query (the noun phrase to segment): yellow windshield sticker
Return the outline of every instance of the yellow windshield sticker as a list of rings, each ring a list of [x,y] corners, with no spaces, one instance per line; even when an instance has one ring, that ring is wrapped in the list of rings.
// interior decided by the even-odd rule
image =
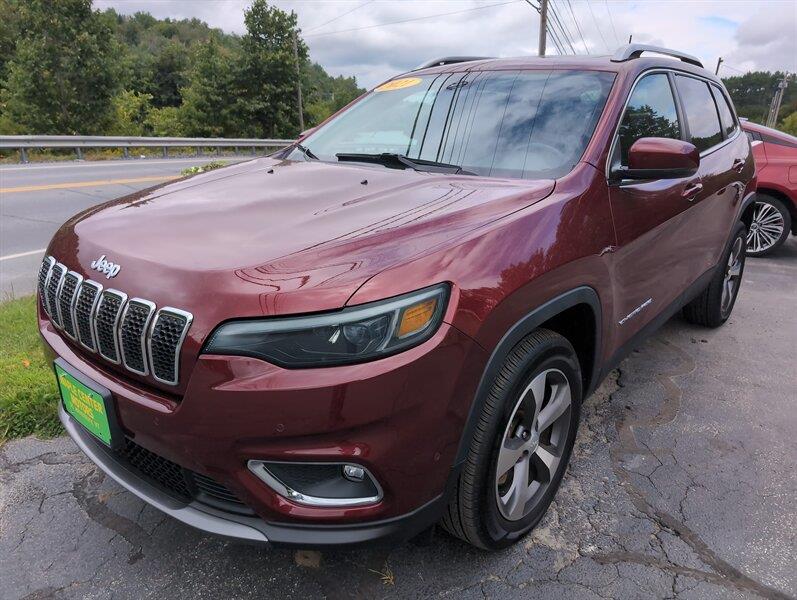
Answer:
[[[375,88],[376,92],[392,91],[406,88],[418,85],[422,80],[416,77],[411,78],[405,78],[392,80]]]

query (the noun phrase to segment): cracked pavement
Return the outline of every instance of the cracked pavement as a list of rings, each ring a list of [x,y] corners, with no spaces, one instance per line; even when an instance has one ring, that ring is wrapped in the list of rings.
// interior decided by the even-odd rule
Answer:
[[[0,598],[247,598],[251,597],[312,598],[382,597],[497,598],[794,598],[797,594],[797,417],[792,404],[797,386],[795,355],[797,323],[797,239],[792,238],[774,257],[749,261],[741,294],[729,323],[716,331],[689,326],[678,316],[632,354],[584,404],[582,422],[572,464],[555,501],[538,528],[513,548],[492,554],[475,550],[439,531],[430,543],[361,551],[297,552],[240,544],[202,534],[168,518],[131,495],[97,470],[67,437],[44,441],[29,437],[0,447]]]

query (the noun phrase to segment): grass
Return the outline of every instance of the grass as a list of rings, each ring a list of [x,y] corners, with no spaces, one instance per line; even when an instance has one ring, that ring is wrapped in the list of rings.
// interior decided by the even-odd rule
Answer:
[[[202,173],[227,166],[230,163],[217,161],[213,161],[201,166],[193,166],[182,170],[181,173],[183,176],[187,176]]]
[[[36,307],[34,295],[0,304],[0,443],[8,439],[34,434],[41,437],[50,437],[60,434],[62,430],[57,414],[59,396],[51,363],[46,360],[40,344],[36,321]]]

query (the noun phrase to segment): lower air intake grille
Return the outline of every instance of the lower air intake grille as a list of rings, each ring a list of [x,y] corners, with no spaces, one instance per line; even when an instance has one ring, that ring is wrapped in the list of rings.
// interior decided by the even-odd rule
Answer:
[[[194,483],[198,491],[219,501],[234,504],[238,504],[243,505],[236,495],[223,485],[210,478],[198,473],[192,473]]]
[[[95,323],[95,332],[98,351],[106,359],[114,363],[120,362],[117,340],[117,327],[126,298],[123,293],[108,289],[102,292],[96,312]]]
[[[186,333],[192,318],[190,314],[171,308],[165,308],[158,311],[152,330],[150,340],[150,353],[153,375],[157,380],[167,383],[173,384],[177,382],[179,377],[179,353]]]
[[[192,496],[190,488],[183,473],[183,469],[178,465],[138,445],[130,439],[126,439],[125,447],[119,453],[123,459],[138,470],[141,474],[157,483],[162,487],[188,502]]]

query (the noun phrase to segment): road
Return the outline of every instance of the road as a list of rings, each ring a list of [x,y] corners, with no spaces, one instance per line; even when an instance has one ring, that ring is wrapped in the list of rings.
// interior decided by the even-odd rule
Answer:
[[[210,162],[214,157],[122,160],[87,162],[77,162],[0,166],[0,299],[25,295],[34,292],[37,270],[45,249],[55,231],[71,216],[89,207],[180,176],[181,169]],[[240,161],[247,158],[223,157],[224,162]]]
[[[492,554],[477,551],[439,532],[430,544],[344,552],[300,553],[238,544],[202,534],[151,509],[96,470],[68,438],[43,441],[28,437],[0,447],[0,597],[5,598],[366,598],[528,598],[541,599],[660,598],[705,599],[797,597],[797,435],[795,349],[797,323],[797,239],[792,238],[774,257],[749,261],[734,314],[725,326],[714,331],[692,326],[677,317],[629,357],[585,403],[573,461],[558,496],[539,527],[528,538],[510,549]]]

